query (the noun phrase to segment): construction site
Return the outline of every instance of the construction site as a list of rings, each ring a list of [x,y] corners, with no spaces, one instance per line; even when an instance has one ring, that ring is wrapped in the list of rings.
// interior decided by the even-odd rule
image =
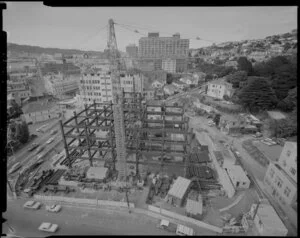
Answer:
[[[224,169],[218,163],[216,157],[209,150],[207,145],[201,145],[189,122],[190,119],[185,112],[184,106],[179,103],[168,103],[161,101],[145,101],[141,93],[133,92],[125,94],[120,84],[120,58],[117,48],[114,26],[114,22],[110,19],[108,44],[110,55],[110,69],[113,88],[113,101],[98,104],[95,100],[91,105],[85,105],[83,110],[76,113],[66,121],[60,121],[63,149],[52,157],[51,161],[47,161],[47,165],[41,167],[46,161],[42,158],[33,161],[20,174],[14,187],[17,194],[30,197],[34,195],[49,196],[60,194],[70,199],[75,198],[84,198],[100,200],[127,202],[129,210],[129,203],[133,203],[137,207],[160,212],[164,209],[173,211],[179,214],[212,224],[217,227],[221,227],[227,224],[229,233],[246,232],[246,211],[250,210],[251,204],[257,201],[256,193],[250,188],[250,180],[237,181],[234,189]],[[238,207],[233,217],[229,215],[222,218],[220,214],[226,210],[221,207],[227,206],[230,210],[233,199],[245,201]],[[247,184],[243,188],[240,184]]]

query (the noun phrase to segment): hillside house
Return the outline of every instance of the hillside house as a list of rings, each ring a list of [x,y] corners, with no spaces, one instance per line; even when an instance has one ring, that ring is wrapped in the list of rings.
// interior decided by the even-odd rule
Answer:
[[[172,84],[167,84],[169,85],[165,85],[163,89],[166,95],[173,95],[177,92],[179,92],[179,90],[176,86]]]
[[[209,82],[208,85],[207,95],[211,97],[222,99],[223,99],[226,94],[229,98],[230,97],[232,96],[234,91],[231,83],[226,82],[225,78],[221,78],[221,79],[214,80]]]
[[[153,81],[151,85],[152,85],[153,88],[162,88],[164,85],[164,83],[158,80],[154,80],[156,81]]]
[[[237,61],[231,60],[226,62],[225,62],[224,66],[228,67],[232,67],[236,69],[237,69],[238,65]]]
[[[182,77],[184,78],[180,78],[180,82],[184,83],[188,85],[198,85],[198,79],[197,79],[193,77]]]

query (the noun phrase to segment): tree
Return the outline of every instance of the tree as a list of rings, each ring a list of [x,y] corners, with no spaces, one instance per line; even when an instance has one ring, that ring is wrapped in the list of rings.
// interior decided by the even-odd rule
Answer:
[[[12,119],[17,118],[22,114],[23,114],[23,112],[21,108],[15,101],[16,100],[12,100],[11,103],[11,108],[8,114],[7,118],[8,120]]]
[[[253,111],[265,110],[269,109],[274,108],[278,101],[276,96],[274,92],[268,83],[266,78],[258,77],[251,77],[248,84],[244,88],[239,91],[237,95],[239,99],[241,105],[246,109]]]
[[[248,75],[252,75],[251,74],[253,70],[251,62],[245,57],[239,57],[238,62],[237,60],[238,64],[238,70],[242,71],[246,71]]]
[[[278,103],[278,108],[282,109],[284,111],[292,111],[296,106],[297,108],[297,87],[295,87],[288,92],[288,96]]]
[[[207,74],[205,77],[205,81],[207,82],[213,79],[213,76],[211,74]]]
[[[290,118],[285,118],[287,119],[275,120],[271,120],[270,125],[270,126],[272,133],[273,136],[281,138],[282,137],[286,138],[287,137],[291,137],[297,135],[297,122],[296,122]]]
[[[20,128],[18,137],[19,141],[23,144],[27,142],[29,140],[29,136],[30,136],[28,127],[27,123],[23,121],[23,122],[24,123],[20,124]]]
[[[234,73],[227,76],[226,79],[227,82],[232,83],[233,88],[239,88],[239,85],[240,81],[246,81],[247,79],[247,72],[245,71],[238,71]]]
[[[224,100],[228,101],[229,100],[229,96],[228,95],[224,95],[223,98]]]

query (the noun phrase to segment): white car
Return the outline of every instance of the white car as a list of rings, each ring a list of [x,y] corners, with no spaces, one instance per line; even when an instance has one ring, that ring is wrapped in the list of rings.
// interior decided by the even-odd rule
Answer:
[[[40,202],[32,201],[27,201],[23,206],[24,208],[36,210],[40,208],[41,204]]]
[[[49,232],[53,233],[57,231],[58,227],[58,226],[59,225],[46,222],[44,222],[39,226],[38,230],[42,231]]]
[[[51,205],[47,205],[46,207],[46,211],[51,212],[55,212],[56,213],[60,211],[61,209],[61,205],[55,204]]]
[[[49,144],[54,141],[54,138],[52,137],[45,143]]]

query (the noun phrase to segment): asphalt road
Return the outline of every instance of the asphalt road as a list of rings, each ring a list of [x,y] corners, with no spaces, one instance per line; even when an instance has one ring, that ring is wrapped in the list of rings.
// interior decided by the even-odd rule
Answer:
[[[51,144],[46,144],[46,141],[51,137],[55,137],[55,141],[60,140],[62,138],[60,134],[58,122],[56,126],[52,128],[58,130],[57,134],[52,135],[51,136],[49,132],[41,133],[35,132],[37,133],[35,133],[38,137],[29,144],[20,150],[16,152],[13,156],[8,159],[7,169],[9,170],[12,166],[14,164],[18,162],[21,162],[21,164],[25,164],[31,159],[36,156],[36,152],[38,148],[30,152],[28,150],[32,143],[37,143],[41,146],[45,146],[44,150],[40,153],[42,153],[49,148],[51,148],[55,142],[49,143]]]
[[[73,207],[63,206],[60,213],[50,213],[45,211],[45,204],[40,209],[35,211],[23,209],[23,205],[26,200],[10,200],[7,205],[7,211],[2,216],[8,220],[2,226],[4,234],[11,233],[15,235],[27,237],[43,237],[52,234],[39,231],[38,230],[39,225],[43,222],[48,222],[58,224],[59,228],[55,235],[171,235],[173,234],[155,227],[159,222],[159,220],[142,214],[129,214],[127,210],[123,211],[109,210],[81,207]]]

